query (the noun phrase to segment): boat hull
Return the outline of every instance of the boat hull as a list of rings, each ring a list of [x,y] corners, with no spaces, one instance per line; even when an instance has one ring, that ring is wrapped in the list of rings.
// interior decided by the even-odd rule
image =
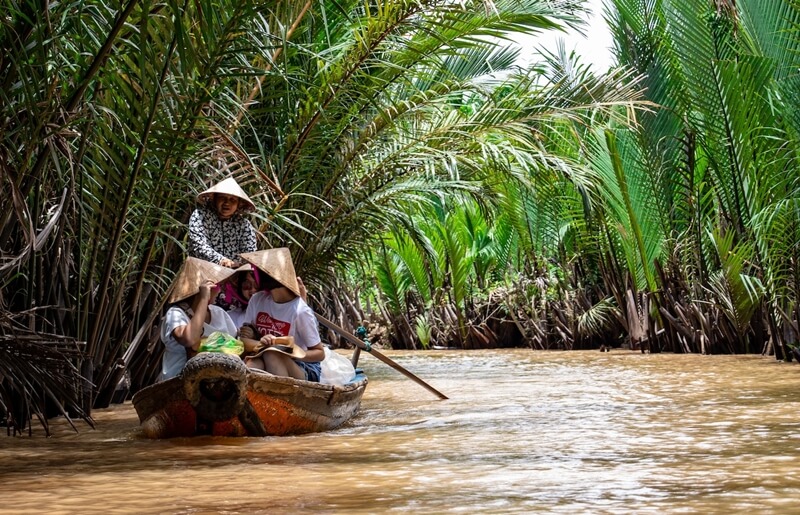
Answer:
[[[340,427],[357,413],[368,379],[360,373],[353,382],[341,386],[327,385],[285,377],[274,376],[261,371],[247,369],[244,375],[244,398],[235,401],[225,396],[226,407],[218,408],[198,405],[196,390],[201,386],[191,381],[184,374],[141,390],[134,395],[133,404],[139,417],[144,435],[150,438],[190,437],[202,434],[220,436],[284,436],[331,430]],[[228,416],[228,411],[237,411],[233,416]],[[233,410],[227,404],[235,403]]]

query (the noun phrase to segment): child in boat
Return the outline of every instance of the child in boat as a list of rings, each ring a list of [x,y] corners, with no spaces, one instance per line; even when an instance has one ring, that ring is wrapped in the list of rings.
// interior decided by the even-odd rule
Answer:
[[[237,328],[243,326],[246,309],[250,299],[258,290],[254,273],[250,264],[245,264],[236,270],[235,275],[225,285],[223,290],[224,294],[224,299],[217,304],[230,306],[228,313]]]
[[[238,268],[241,264],[240,255],[245,252],[253,252],[257,249],[256,232],[249,219],[244,216],[247,212],[254,210],[255,206],[248,196],[231,176],[199,194],[197,200],[200,205],[191,215],[189,223],[189,255],[230,268]]]
[[[217,331],[236,336],[237,329],[227,312],[213,303],[220,290],[218,285],[228,279],[235,271],[197,258],[188,257],[176,278],[168,303],[172,304],[167,311],[161,325],[160,334],[165,350],[162,360],[162,371],[159,380],[169,379],[179,374],[189,358],[195,354],[201,343],[201,338]]]
[[[245,323],[255,328],[256,335],[246,327],[240,328],[240,339],[244,342],[246,351],[257,352],[257,356],[246,358],[247,367],[261,369],[276,375],[317,382],[320,380],[321,362],[325,357],[315,316],[302,297],[303,292],[299,286],[289,250],[284,247],[245,254],[241,257],[253,265],[261,290],[253,295],[248,304],[245,316]],[[258,352],[284,343],[280,337],[293,337],[293,346],[300,349],[286,348],[292,354],[281,352]]]
[[[216,304],[224,308],[228,305],[228,313],[237,328],[244,325],[246,309],[250,299],[259,290],[256,278],[251,265],[245,264],[236,270],[236,273],[225,284],[222,292],[217,299]],[[300,293],[300,297],[307,302],[307,290],[301,279],[298,275],[297,280]]]

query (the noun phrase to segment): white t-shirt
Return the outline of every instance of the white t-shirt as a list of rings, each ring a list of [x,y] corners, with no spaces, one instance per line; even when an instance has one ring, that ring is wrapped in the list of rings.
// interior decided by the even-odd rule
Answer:
[[[300,297],[284,303],[275,302],[269,293],[261,291],[253,295],[248,304],[244,321],[253,325],[261,336],[269,334],[277,336],[293,336],[297,345],[305,350],[320,343],[320,339],[317,322],[312,310]]]
[[[178,306],[172,306],[165,315],[161,325],[161,339],[166,349],[162,359],[162,372],[159,379],[161,381],[177,376],[187,361],[187,349],[176,340],[173,333],[175,329],[189,324],[190,318],[186,311]],[[235,337],[237,333],[237,329],[227,312],[223,309],[215,305],[209,305],[211,319],[209,323],[204,323],[202,336],[208,336],[216,330]]]
[[[245,322],[245,314],[246,312],[244,308],[237,306],[232,308],[227,312],[234,324],[237,329],[241,327]]]

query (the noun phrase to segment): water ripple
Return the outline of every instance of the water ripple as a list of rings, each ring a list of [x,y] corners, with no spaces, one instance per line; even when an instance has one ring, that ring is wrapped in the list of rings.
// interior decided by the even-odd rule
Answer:
[[[446,512],[541,513],[794,513],[800,498],[798,396],[800,377],[798,366],[760,357],[659,355],[624,353],[510,351],[387,353],[452,398],[442,401],[367,355],[361,364],[371,379],[358,416],[344,427],[329,433],[283,438],[201,438],[152,441],[141,438],[130,404],[95,412],[99,429],[72,434],[64,424],[55,423],[55,438],[0,438],[1,513],[320,513]]]

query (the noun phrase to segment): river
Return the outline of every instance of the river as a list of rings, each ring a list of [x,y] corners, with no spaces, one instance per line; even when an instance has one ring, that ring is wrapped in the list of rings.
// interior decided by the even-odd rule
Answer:
[[[229,514],[272,513],[638,513],[796,513],[800,504],[800,366],[760,356],[718,356],[647,354],[618,350],[607,352],[475,351],[386,352],[390,356],[451,398],[443,401],[370,356],[362,355],[361,365],[370,378],[359,415],[339,431],[304,436],[231,439],[208,437],[154,441],[141,438],[130,402],[94,412],[95,431],[80,421],[77,435],[62,421],[53,422],[54,437],[0,437],[0,512],[18,514],[128,513]]]

